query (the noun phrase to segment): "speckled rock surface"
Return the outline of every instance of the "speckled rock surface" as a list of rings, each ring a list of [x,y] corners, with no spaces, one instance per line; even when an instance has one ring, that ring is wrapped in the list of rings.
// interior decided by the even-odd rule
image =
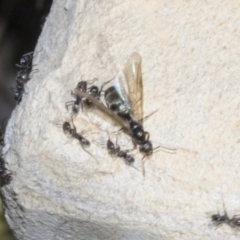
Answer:
[[[211,223],[210,216],[219,210],[222,214],[224,201],[229,216],[240,213],[240,190],[238,181],[240,173],[240,124],[239,120],[240,98],[239,62],[240,50],[239,38],[240,34],[239,17],[240,4],[227,1],[182,1],[174,2],[153,0],[125,1],[88,1],[60,0],[54,2],[35,51],[34,62],[38,71],[33,73],[22,101],[13,113],[8,125],[5,140],[6,144],[5,148],[7,167],[14,172],[12,183],[2,189],[6,218],[17,239],[164,239],[239,239],[239,231],[224,225],[217,228]],[[91,110],[79,113],[73,121],[79,132],[86,130],[85,135],[92,143],[88,150],[93,156],[84,151],[76,140],[72,140],[63,133],[61,126],[63,122],[70,119],[70,114],[65,107],[65,102],[72,100],[70,92],[80,80],[98,78],[100,84],[114,77],[133,51],[139,52],[142,57],[143,84],[144,90],[144,116],[148,115],[157,109],[159,110],[144,122],[145,129],[150,132],[154,146],[164,146],[178,149],[174,154],[164,151],[157,151],[145,162],[146,176],[142,176],[141,161],[142,155],[134,151],[135,162],[134,167],[126,166],[122,160],[108,155],[105,145],[109,133],[112,140],[116,139],[115,131],[120,128],[98,110]],[[131,139],[125,133],[119,133],[118,142],[122,148],[128,149],[132,147]]]

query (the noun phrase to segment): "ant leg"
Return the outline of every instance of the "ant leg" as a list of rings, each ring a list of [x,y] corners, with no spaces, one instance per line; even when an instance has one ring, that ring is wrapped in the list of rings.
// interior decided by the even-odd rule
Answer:
[[[86,152],[93,158],[94,158],[97,164],[99,164],[98,160],[88,151],[81,145],[82,149]]]
[[[75,101],[69,101],[65,103],[65,107],[67,110],[68,111],[69,106],[73,105]]]
[[[142,169],[143,177],[145,177],[145,165],[144,165],[146,160],[143,159],[147,156],[145,154],[141,160],[142,164]]]

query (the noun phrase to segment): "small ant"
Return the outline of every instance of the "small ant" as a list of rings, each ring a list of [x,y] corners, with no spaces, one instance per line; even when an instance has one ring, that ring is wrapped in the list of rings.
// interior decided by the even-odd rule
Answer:
[[[225,210],[224,211],[224,215],[217,214],[213,214],[211,217],[213,223],[217,226],[224,224],[224,223],[229,225],[229,226],[234,228],[235,227],[240,227],[240,215],[235,215],[231,218],[228,217],[226,210]],[[225,209],[225,206],[224,208]]]
[[[72,109],[73,115],[77,114],[79,112],[81,101],[82,103],[82,99],[81,97],[77,95],[72,92],[71,91],[71,95],[75,98],[75,101],[69,101],[65,103],[65,106],[68,111],[68,107],[71,106],[72,106]]]
[[[79,142],[84,151],[85,151],[90,155],[97,161],[95,157],[88,151],[84,148],[90,146],[90,142],[84,137],[83,138],[82,134],[78,133],[76,128],[73,122],[73,119],[72,122],[73,127],[70,126],[72,125],[68,122],[66,120],[63,124],[62,129],[63,127],[63,132],[66,134],[68,134],[73,138],[77,139]]]
[[[87,92],[90,95],[97,100],[100,101],[100,97],[103,90],[103,88],[109,81],[106,82],[102,84],[100,88],[98,86],[94,85],[88,88],[87,89],[87,85],[90,83],[91,84],[99,79],[94,78],[93,80],[89,81],[80,81],[77,85],[75,89],[83,92]],[[65,103],[65,106],[68,111],[68,106],[72,106],[72,110],[74,116],[76,114],[80,111],[80,106],[86,105],[85,106],[89,107],[93,106],[93,104],[88,98],[84,99],[80,96],[77,94],[73,92],[71,92],[71,94],[75,99],[75,101],[70,101]]]
[[[17,84],[16,88],[11,88],[11,89],[14,94],[14,98],[18,104],[21,102],[23,93],[24,93],[24,89],[25,89],[24,83],[17,83]]]
[[[5,167],[5,163],[3,158],[1,156],[0,159],[0,185],[3,186],[10,183],[12,179],[12,174],[11,172],[7,173],[8,170]]]
[[[17,83],[16,88],[11,88],[14,94],[14,98],[18,104],[21,102],[23,93],[24,93],[25,85],[26,84],[28,80],[30,80],[29,76],[32,70],[32,64],[33,56],[33,52],[31,52],[26,54],[25,54],[21,57],[20,62],[20,64],[16,64],[17,67],[21,68],[21,70],[17,72],[16,81]]]
[[[90,142],[84,137],[81,134],[77,133],[75,125],[73,123],[73,129],[71,126],[69,122],[65,121],[63,124],[63,130],[65,134],[71,134],[69,135],[76,139],[80,142],[81,146],[86,147],[90,146]]]
[[[128,150],[122,151],[124,150],[120,150],[120,148],[116,143],[116,147],[114,144],[110,139],[110,137],[107,142],[107,149],[109,154],[114,155],[118,157],[123,158],[126,165],[131,165],[135,160],[131,155],[127,154]]]

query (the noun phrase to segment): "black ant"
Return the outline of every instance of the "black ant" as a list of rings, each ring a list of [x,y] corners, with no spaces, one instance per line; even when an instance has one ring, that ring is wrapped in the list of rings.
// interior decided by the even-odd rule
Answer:
[[[75,101],[69,101],[65,103],[65,106],[68,111],[68,107],[71,106],[72,106],[72,109],[73,115],[77,114],[79,112],[80,106],[82,102],[82,98],[78,95],[77,95],[72,92],[71,91],[71,95],[75,98]]]
[[[25,85],[26,84],[28,80],[30,80],[29,76],[32,70],[32,64],[33,56],[33,52],[31,52],[26,54],[25,54],[21,57],[20,62],[20,64],[16,64],[17,67],[21,68],[21,70],[17,72],[16,81],[17,83],[16,88],[11,88],[14,94],[14,98],[18,104],[21,102],[23,93],[24,93]]]
[[[110,139],[110,137],[107,142],[107,149],[109,154],[114,155],[118,157],[123,158],[126,165],[131,165],[135,160],[131,155],[127,154],[128,150],[122,151],[124,150],[120,150],[120,148],[116,143],[116,147],[114,144]]]
[[[77,139],[82,147],[84,151],[85,151],[90,155],[97,161],[95,157],[88,151],[84,148],[90,146],[90,142],[84,137],[83,138],[82,134],[78,133],[76,128],[72,120],[72,126],[74,127],[71,127],[71,124],[69,122],[65,121],[63,124],[62,129],[63,127],[63,132],[66,134],[68,134],[73,138]]]
[[[6,172],[8,171],[5,167],[5,162],[3,158],[1,156],[0,159],[0,185],[3,186],[10,183],[12,179],[12,173],[10,172]]]
[[[235,215],[231,218],[228,217],[226,210],[225,210],[224,211],[224,215],[216,214],[212,215],[211,217],[212,221],[216,226],[224,224],[224,223],[229,225],[229,226],[234,228],[236,227],[240,227],[240,215]],[[225,206],[224,208],[225,209]]]
[[[88,83],[90,83],[90,84],[97,80],[96,78],[91,81],[80,81],[77,85],[75,89],[84,92],[88,92],[89,96],[90,95],[99,101],[100,101],[100,98],[102,90],[104,86],[107,82],[103,84],[102,85],[100,89],[98,86],[94,85],[88,88],[87,87]],[[75,99],[75,101],[70,101],[65,103],[65,106],[68,111],[68,106],[72,106],[72,110],[74,116],[75,115],[79,112],[81,106],[86,105],[84,106],[90,107],[94,104],[93,103],[87,99],[83,99],[82,97],[77,94],[76,94],[73,92],[71,92],[71,94]]]
[[[73,123],[73,129],[71,126],[69,122],[65,121],[63,124],[63,130],[65,134],[70,134],[70,136],[76,139],[80,142],[81,146],[86,147],[90,146],[90,142],[84,137],[79,133],[78,134],[75,126]]]

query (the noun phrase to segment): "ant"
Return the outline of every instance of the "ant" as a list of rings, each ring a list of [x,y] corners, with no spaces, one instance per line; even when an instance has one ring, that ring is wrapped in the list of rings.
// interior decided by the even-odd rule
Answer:
[[[17,72],[16,80],[17,86],[16,84],[16,88],[11,88],[14,94],[14,98],[18,104],[21,102],[23,93],[24,93],[25,85],[30,79],[29,76],[32,70],[32,64],[33,56],[33,52],[32,52],[25,54],[21,57],[20,62],[20,64],[16,64],[17,67],[21,69],[21,70]]]
[[[93,80],[86,82],[88,81],[80,81],[77,85],[75,89],[75,90],[79,90],[83,92],[86,92],[94,98],[99,101],[100,101],[100,97],[103,90],[103,88],[109,81],[106,82],[102,84],[100,88],[98,86],[94,85],[88,88],[87,87],[88,83],[90,83],[91,84],[99,79],[95,78]],[[75,101],[70,101],[65,103],[65,106],[68,111],[68,106],[72,106],[72,110],[73,114],[74,115],[78,113],[81,105],[83,109],[83,105],[89,107],[93,106],[93,103],[88,99],[83,99],[80,95],[75,93],[76,92],[71,92],[71,94],[75,99]]]
[[[232,227],[240,227],[240,215],[235,215],[229,220],[228,224]]]
[[[90,142],[84,137],[79,133],[78,134],[75,126],[73,123],[73,129],[71,126],[69,122],[65,121],[63,124],[63,130],[65,134],[70,134],[70,136],[71,136],[79,141],[82,147],[86,147],[90,146]]]
[[[120,148],[117,143],[115,147],[114,143],[110,140],[110,137],[107,142],[107,149],[109,154],[114,155],[118,157],[123,158],[126,165],[131,165],[135,160],[131,155],[127,154],[128,150],[122,151],[124,150],[120,150]]]
[[[88,151],[84,148],[90,146],[90,142],[84,137],[83,138],[82,134],[78,133],[76,128],[73,122],[73,119],[72,122],[73,127],[70,126],[72,125],[68,122],[66,120],[63,124],[62,129],[63,127],[63,132],[66,134],[68,134],[73,138],[77,139],[79,142],[84,151],[85,151],[90,155],[97,161],[95,157]]]
[[[212,221],[216,226],[221,225],[224,223],[229,225],[229,226],[234,228],[236,227],[240,227],[240,215],[235,215],[231,218],[228,217],[226,210],[225,210],[224,211],[224,215],[217,214],[213,214],[211,217]],[[224,208],[225,209],[225,206]]]
[[[3,158],[1,156],[0,159],[0,185],[3,186],[10,183],[12,179],[12,174],[11,172],[7,173],[8,170],[5,167],[5,163]]]

